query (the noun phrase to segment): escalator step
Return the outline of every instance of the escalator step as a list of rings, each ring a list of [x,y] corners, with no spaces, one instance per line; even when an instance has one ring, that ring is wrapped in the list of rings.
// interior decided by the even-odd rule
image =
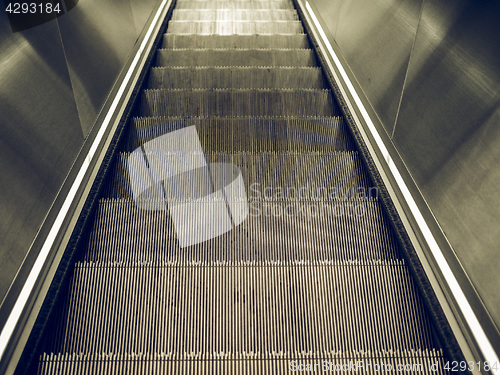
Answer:
[[[271,153],[275,152],[286,153],[314,152],[323,153],[339,151],[351,151],[356,150],[354,144],[348,133],[347,127],[342,117],[311,117],[307,118],[287,117],[240,117],[236,118],[228,117],[143,117],[132,119],[132,124],[125,150],[131,151],[153,139],[167,133],[190,126],[195,125],[202,146],[205,151],[234,154],[239,152],[262,153]]]
[[[417,291],[403,260],[388,261],[339,262],[329,265],[296,265],[285,262],[279,265],[218,265],[214,263],[184,265],[159,263],[135,264],[97,263],[77,262],[70,287],[72,295],[67,305],[61,312],[59,325],[66,328],[64,337],[54,335],[53,351],[73,353],[173,353],[177,358],[197,354],[201,359],[223,354],[226,359],[238,359],[244,352],[256,359],[324,358],[337,352],[419,350],[432,349],[432,339],[423,305],[417,297]]]
[[[363,374],[376,374],[385,375],[394,374],[394,369],[401,368],[401,372],[416,374],[427,374],[444,375],[443,367],[445,362],[442,351],[430,350],[413,350],[378,352],[341,352],[322,358],[310,359],[300,352],[295,360],[271,359],[254,359],[248,354],[242,356],[238,359],[227,360],[223,354],[216,355],[214,360],[200,361],[197,354],[185,357],[189,359],[176,359],[171,353],[151,354],[59,354],[43,354],[40,364],[39,375],[50,375],[70,373],[75,375],[87,374],[90,368],[93,374],[140,374],[144,372],[151,375],[176,374],[259,374],[282,375],[314,368],[318,371],[331,372],[345,372],[341,370],[337,371],[334,368],[350,370],[350,372],[360,372],[366,369]]]
[[[445,375],[443,369],[445,361],[441,350],[412,350],[376,352],[350,351],[331,354],[323,358],[310,358],[304,353],[299,353],[294,360],[284,359],[254,359],[250,353],[241,354],[239,359],[226,359],[225,353],[217,353],[212,360],[201,361],[198,353],[189,353],[185,355],[186,359],[179,359],[171,353],[125,354],[90,354],[43,354],[41,359],[39,375],[51,375],[68,373],[75,374],[86,374],[90,368],[93,374],[100,375],[140,374],[145,373],[154,375],[173,374],[224,374],[235,375],[258,374],[281,375],[302,371],[333,373],[347,372],[368,374],[393,375],[396,368],[405,369],[397,373],[426,374]]]
[[[151,70],[148,82],[147,87],[151,89],[159,88],[166,89],[206,89],[217,88],[226,89],[230,88],[239,89],[276,89],[280,88],[287,89],[301,88],[310,89],[323,89],[328,88],[320,68],[302,67],[295,68],[285,67],[273,68],[251,67],[186,67],[176,67],[172,68],[158,67]]]
[[[260,49],[264,48],[289,49],[304,49],[310,47],[306,34],[296,34],[250,35],[231,35],[227,36],[217,35],[206,35],[186,34],[184,35],[164,34],[162,48],[169,49],[183,49],[190,48],[199,49],[203,48],[207,49],[220,48]]]
[[[291,194],[303,188],[304,194],[300,195],[301,200],[315,200],[334,201],[352,199],[377,198],[378,193],[376,188],[371,186],[371,181],[359,157],[357,152],[335,152],[326,154],[312,153],[278,153],[245,153],[239,152],[235,154],[221,153],[212,153],[208,150],[205,156],[207,163],[230,163],[239,167],[245,185],[248,189],[253,185],[274,190],[279,189],[288,190],[289,194],[282,198],[278,197],[273,199],[297,199]],[[124,153],[117,157],[116,165],[105,192],[107,197],[118,198],[133,198],[130,190],[130,177],[128,173],[127,161],[130,154]],[[157,153],[153,155],[146,154],[149,159],[155,158],[157,164],[168,166],[167,158],[171,158],[171,153],[165,154]],[[196,177],[191,176],[193,186],[197,183]],[[140,181],[135,181],[134,185],[139,187]],[[187,160],[189,156],[183,154],[183,159]],[[193,154],[194,159],[198,158],[199,154]]]
[[[142,116],[286,116],[335,116],[340,114],[339,109],[335,106],[332,94],[329,90],[243,90],[145,90],[142,95],[139,109]]]
[[[286,10],[293,9],[292,3],[288,0],[259,1],[236,1],[226,0],[204,1],[189,0],[187,1],[178,1],[176,5],[176,9],[192,9],[196,10],[207,9],[247,9],[251,10],[253,9],[257,10],[274,9],[282,9]]]
[[[204,3],[210,3],[222,1],[226,1],[224,0],[178,0],[177,4],[180,3],[190,2],[194,2],[199,4]],[[263,2],[275,1],[277,0],[231,0],[232,2],[243,3]],[[287,3],[293,8],[293,4],[291,0],[285,0],[283,1]]]
[[[267,21],[296,21],[299,19],[296,10],[274,10],[270,9],[260,10],[248,10],[244,9],[234,10],[197,10],[177,9],[173,11],[171,20],[174,21],[184,20],[195,21],[252,21],[256,20]]]
[[[274,49],[176,49],[174,50],[159,50],[157,55],[156,64],[158,66],[259,66],[316,66],[317,62],[313,51],[309,49],[284,49],[280,50]]]
[[[167,34],[189,34],[210,35],[214,34],[221,35],[229,35],[238,34],[242,35],[265,34],[271,34],[275,33],[282,34],[302,34],[304,31],[300,21],[192,21],[170,21]]]
[[[227,0],[178,0],[176,4],[176,5],[180,3],[193,2],[199,4],[206,3],[210,4],[216,2],[225,1]],[[263,3],[274,2],[277,0],[230,0],[231,2],[242,3],[255,3],[253,2],[259,3]],[[281,0],[285,3],[287,3],[293,10],[293,4],[291,0]]]
[[[367,200],[335,202],[316,202],[294,201],[284,202],[250,199],[248,217],[235,229],[209,241],[181,249],[177,241],[177,237],[173,223],[168,211],[151,211],[139,209],[133,200],[101,200],[98,208],[88,244],[88,249],[84,259],[88,261],[119,262],[130,264],[152,261],[184,263],[189,261],[206,262],[220,262],[224,264],[246,264],[251,265],[258,261],[267,264],[280,264],[288,262],[331,262],[353,260],[388,260],[400,258],[396,242],[390,231],[390,226],[379,203],[373,200]],[[329,214],[328,209],[337,210],[337,214]],[[294,217],[287,217],[290,212]]]

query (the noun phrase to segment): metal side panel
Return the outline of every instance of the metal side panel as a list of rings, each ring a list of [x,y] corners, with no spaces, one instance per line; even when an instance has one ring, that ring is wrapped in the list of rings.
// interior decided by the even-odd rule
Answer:
[[[87,136],[103,104],[122,68],[127,60],[137,38],[131,6],[129,1],[105,0],[107,1],[82,1],[72,10],[58,19],[60,31],[74,94],[80,118],[83,134]]]
[[[498,162],[500,155],[500,52],[497,23],[500,18],[500,7],[498,3],[478,3],[467,1],[455,1],[452,8],[446,1],[425,1],[408,75],[407,82],[395,131],[393,141],[441,227],[461,264],[497,327],[496,334],[497,350],[500,350],[500,255],[499,250],[500,228],[500,168]],[[493,327],[487,331],[495,332]]]
[[[0,73],[0,184],[1,188],[0,211],[0,302],[3,300],[31,245],[71,165],[84,141],[70,79],[56,21],[53,20],[34,28],[15,33],[10,28],[6,13],[2,11],[0,15]]]
[[[419,22],[419,18],[422,6],[422,0],[417,1],[409,0],[376,1],[366,0],[343,1],[339,11],[339,20],[336,29],[335,39],[349,66],[387,131],[389,135],[393,130],[405,81],[409,61]],[[331,21],[327,18],[329,26]]]

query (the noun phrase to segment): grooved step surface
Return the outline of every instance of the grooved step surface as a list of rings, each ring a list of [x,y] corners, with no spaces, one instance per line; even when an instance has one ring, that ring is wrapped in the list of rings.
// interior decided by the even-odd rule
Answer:
[[[190,34],[192,33],[204,35],[218,34],[219,35],[227,35],[238,34],[242,35],[249,34],[271,34],[275,33],[284,34],[302,34],[304,30],[300,21],[197,21],[187,20],[185,21],[170,21],[167,34]]]
[[[257,20],[264,21],[298,21],[298,13],[294,10],[274,10],[270,9],[258,10],[249,10],[245,9],[233,10],[200,10],[178,9],[173,11],[171,20],[176,21],[184,20],[193,21],[253,21]]]
[[[432,349],[432,341],[425,319],[423,307],[416,296],[416,289],[403,262],[395,260],[386,262],[341,262],[328,265],[295,265],[286,263],[274,266],[256,265],[246,266],[204,265],[200,264],[184,265],[154,263],[130,265],[85,263],[77,263],[71,286],[71,297],[60,322],[66,329],[65,336],[57,337],[55,346],[60,352],[77,353],[198,353],[204,359],[215,353],[227,353],[229,358],[237,359],[240,353],[254,353],[256,359],[275,358],[278,352],[281,358],[294,358],[307,351],[309,357],[323,357],[334,352]]]
[[[327,85],[319,68],[294,68],[282,67],[276,68],[250,67],[226,67],[222,68],[204,67],[185,67],[163,68],[152,68],[147,86],[152,89],[156,88],[171,89],[202,89],[217,88],[252,89],[256,88],[273,89],[283,88],[326,89]]]
[[[156,66],[262,66],[266,67],[275,66],[316,66],[316,59],[314,53],[309,49],[285,49],[281,50],[271,49],[187,49],[183,50],[179,49],[173,50],[159,50],[156,61]]]
[[[329,373],[354,372],[385,375],[394,374],[394,369],[400,368],[402,372],[414,374],[432,374],[439,375],[446,374],[443,370],[445,360],[441,350],[431,350],[377,351],[341,352],[310,360],[306,353],[299,353],[293,360],[280,358],[280,353],[275,354],[276,359],[255,359],[251,353],[241,353],[239,359],[226,359],[228,355],[224,353],[217,353],[213,359],[201,361],[198,353],[181,356],[187,359],[176,359],[180,356],[171,353],[125,354],[64,354],[52,355],[44,354],[41,360],[43,371],[48,375],[65,373],[80,374],[86,374],[90,371],[94,374],[139,374],[144,372],[148,374],[228,374],[232,375],[249,374],[258,374],[281,375],[297,372],[301,369],[312,368]]]
[[[99,262],[124,262],[128,264],[152,261],[184,263],[189,261],[206,263],[215,262],[230,264],[262,262],[268,264],[279,264],[285,262],[313,262],[320,263],[336,261],[360,260],[390,260],[399,258],[397,245],[389,230],[388,223],[378,202],[370,200],[327,202],[288,201],[290,202],[266,201],[259,199],[251,199],[249,203],[249,215],[245,221],[233,230],[209,241],[181,249],[178,244],[174,226],[168,211],[149,211],[138,208],[133,200],[101,200],[89,241],[89,247],[84,260]],[[206,204],[200,206],[200,210],[205,209]]]
[[[256,3],[262,2],[260,3],[266,3],[279,1],[287,4],[289,9],[293,9],[293,4],[291,0],[230,0],[231,2],[242,3],[247,3],[245,4],[257,2]],[[225,0],[179,0],[178,3],[192,2],[195,3],[200,4],[204,3],[208,4],[217,3],[221,1],[227,1]]]
[[[273,198],[278,200],[333,201],[352,199],[378,198],[378,190],[371,186],[371,181],[363,166],[357,152],[338,152],[326,154],[310,153],[292,153],[286,154],[264,153],[240,153],[234,154],[206,152],[205,158],[208,163],[230,163],[238,166],[247,190],[253,186],[259,186],[259,190],[270,189],[273,193]],[[133,198],[130,188],[131,183],[127,165],[129,153],[119,155],[117,159],[117,165],[113,176],[108,185],[107,193],[109,197],[124,198]],[[152,154],[146,153],[147,158],[167,168],[171,159],[171,154],[156,153]],[[196,187],[200,182],[197,175],[188,176],[184,184]],[[142,176],[135,176],[138,180],[133,182],[135,186],[140,186],[145,181],[150,182]],[[185,163],[189,162],[189,155],[182,155]],[[199,154],[192,154],[192,163],[198,158]],[[279,189],[284,190],[283,197],[279,196]],[[299,188],[303,190],[305,194],[300,194]],[[246,193],[251,196],[251,191]]]
[[[178,1],[176,5],[176,9],[191,9],[195,10],[208,9],[246,9],[250,10],[281,9],[286,10],[293,9],[291,2],[287,0],[263,1],[238,1],[234,2],[230,0],[204,1]]]
[[[141,98],[140,111],[145,116],[280,116],[284,115],[293,116],[334,116],[339,114],[335,106],[331,92],[327,90],[145,90]]]
[[[183,35],[165,34],[163,38],[162,48],[171,49],[179,49],[194,48],[192,49],[209,48],[211,49],[216,48],[235,48],[260,49],[265,48],[269,49],[273,48],[280,49],[304,49],[310,47],[306,34],[293,34],[253,35],[231,35],[227,36],[219,35],[207,35],[187,34]]]
[[[291,0],[230,0],[231,2],[242,3],[240,4],[259,3],[269,3],[276,2],[278,1],[288,5],[289,10],[294,8],[293,4]],[[182,3],[191,2],[199,4],[208,4],[217,3],[221,1],[227,2],[226,1],[226,0],[179,0],[177,4]]]
[[[269,153],[276,152],[287,153],[291,152],[320,153],[331,153],[337,151],[352,151],[356,149],[342,117],[316,117],[300,118],[288,116],[286,117],[148,117],[134,118],[127,144],[127,150],[132,151],[141,145],[164,134],[193,125],[195,126],[203,149],[207,152],[227,153],[231,154],[244,152],[257,153]]]

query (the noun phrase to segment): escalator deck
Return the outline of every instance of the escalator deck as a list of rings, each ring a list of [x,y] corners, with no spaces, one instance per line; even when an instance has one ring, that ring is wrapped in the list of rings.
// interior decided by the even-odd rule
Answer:
[[[68,288],[53,316],[38,365],[38,374],[80,374],[249,373],[281,374],[305,371],[444,374],[444,354],[432,331],[429,318],[378,197],[378,191],[368,175],[291,0],[178,0],[136,108],[140,116],[132,118],[121,150],[115,158],[100,199],[89,236],[74,267]],[[174,201],[150,193],[147,209],[138,203],[135,189],[142,184],[130,164],[139,151],[152,165],[190,159],[194,166],[203,157],[213,176],[211,188],[216,191],[215,173],[220,166],[226,166],[220,177],[226,184],[238,170],[244,189],[239,202],[225,190],[228,212],[233,214],[229,231],[223,222],[205,224],[221,234],[207,239],[182,243]],[[153,157],[147,146],[167,135],[182,134],[187,128],[197,135],[203,154],[172,148],[167,157]],[[200,199],[194,207],[196,217],[210,221],[216,209],[213,201]],[[195,190],[199,178],[184,172],[183,188]],[[197,150],[187,141],[187,150]]]

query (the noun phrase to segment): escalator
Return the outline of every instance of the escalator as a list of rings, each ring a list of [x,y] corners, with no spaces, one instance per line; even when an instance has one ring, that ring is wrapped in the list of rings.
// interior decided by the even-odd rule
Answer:
[[[322,372],[401,373],[444,374],[446,359],[428,313],[373,184],[291,0],[178,0],[128,127],[104,184],[87,238],[83,239],[68,283],[50,317],[35,368],[38,374],[79,374],[250,373],[279,374],[310,371]],[[168,152],[170,159],[150,156],[163,150],[149,147],[162,137],[174,134],[186,135],[186,128],[197,136],[203,153],[180,151],[182,161],[204,159],[211,176],[210,193],[217,191],[217,175],[226,185],[240,175],[245,193],[225,199],[231,217],[230,230],[218,228],[221,235],[182,244],[171,198],[166,205],[167,185],[164,180],[161,194],[147,196],[148,209],[139,204],[135,188],[143,182],[131,166],[134,155],[142,154],[149,170],[157,160],[175,160],[175,147]],[[181,195],[184,199],[198,193],[199,175],[184,173]],[[196,208],[200,218],[213,218],[215,201],[199,199]],[[234,202],[246,207],[236,223]],[[186,140],[187,150],[197,150]]]

